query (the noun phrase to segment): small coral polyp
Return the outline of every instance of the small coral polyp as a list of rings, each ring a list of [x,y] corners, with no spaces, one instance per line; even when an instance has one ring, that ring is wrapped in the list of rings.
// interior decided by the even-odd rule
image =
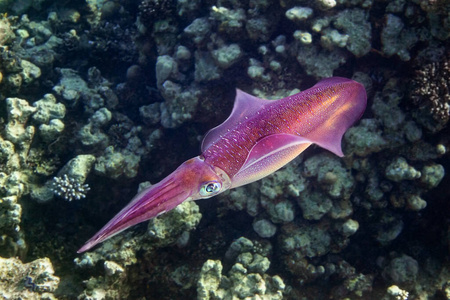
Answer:
[[[90,190],[89,184],[83,184],[79,183],[76,179],[70,177],[66,174],[61,177],[54,177],[52,182],[52,186],[51,188],[54,194],[68,201],[76,200],[80,200],[86,197],[86,193]]]

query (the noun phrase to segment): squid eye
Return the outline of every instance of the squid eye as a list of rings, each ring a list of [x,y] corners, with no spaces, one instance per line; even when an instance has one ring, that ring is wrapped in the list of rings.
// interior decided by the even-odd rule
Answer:
[[[207,182],[201,186],[200,195],[204,197],[212,196],[216,194],[220,191],[222,186],[221,185],[219,182],[215,181],[210,181],[212,182]]]

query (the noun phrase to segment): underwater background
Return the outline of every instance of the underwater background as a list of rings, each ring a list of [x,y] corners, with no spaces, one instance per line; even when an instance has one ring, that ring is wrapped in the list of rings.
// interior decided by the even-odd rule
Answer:
[[[444,172],[450,168],[449,152],[450,144],[450,2],[446,0],[107,0],[0,0],[0,299],[226,299],[450,299],[450,178]],[[261,98],[278,99],[309,88],[320,79],[333,76],[349,77],[365,85],[369,104],[361,120],[348,130],[343,140],[343,159],[318,147],[312,147],[279,171],[259,181],[206,200],[186,202],[170,212],[129,229],[84,254],[75,252],[135,196],[139,187],[158,182],[186,160],[199,154],[203,134],[227,118],[233,106],[236,87]]]

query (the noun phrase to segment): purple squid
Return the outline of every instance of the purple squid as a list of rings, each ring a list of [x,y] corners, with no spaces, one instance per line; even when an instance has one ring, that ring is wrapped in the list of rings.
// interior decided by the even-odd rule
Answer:
[[[311,88],[297,94],[278,100],[263,100],[237,89],[235,102],[231,115],[220,125],[212,129],[206,134],[201,146],[202,154],[186,161],[160,182],[149,187],[136,195],[128,205],[124,208],[78,250],[78,254],[88,250],[96,245],[134,225],[158,216],[174,208],[185,201],[209,198],[228,190],[256,181],[278,170],[296,157],[313,143],[342,157],[341,141],[346,130],[361,117],[366,107],[367,98],[365,90],[361,84],[349,79],[334,77],[322,80]]]

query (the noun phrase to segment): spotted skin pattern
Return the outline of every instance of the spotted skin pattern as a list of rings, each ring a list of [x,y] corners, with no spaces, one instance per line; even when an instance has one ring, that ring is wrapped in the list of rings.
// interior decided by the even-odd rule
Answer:
[[[345,78],[333,77],[321,81],[308,90],[279,100],[263,100],[238,90],[233,110],[227,120],[207,133],[202,144],[202,154],[185,162],[172,173],[160,182],[148,188],[139,194],[80,249],[79,253],[86,251],[107,239],[136,224],[163,214],[185,201],[209,198],[232,188],[238,187],[260,179],[274,172],[292,160],[311,145],[315,144],[332,152],[339,156],[343,156],[341,148],[341,139],[348,128],[361,117],[366,107],[366,92],[361,84]]]

